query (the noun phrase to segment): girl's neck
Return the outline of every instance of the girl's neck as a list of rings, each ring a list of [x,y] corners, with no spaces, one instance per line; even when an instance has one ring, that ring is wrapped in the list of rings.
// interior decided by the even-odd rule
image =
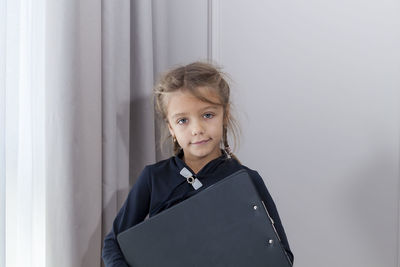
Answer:
[[[208,163],[213,160],[221,156],[222,154],[220,150],[219,149],[219,154],[218,154],[211,158],[190,159],[189,159],[184,156],[186,155],[183,155],[183,160],[190,168],[196,174]]]
[[[184,156],[184,158],[183,159],[185,163],[189,166],[191,170],[194,170],[192,171],[196,174],[209,162],[199,161],[187,161]]]

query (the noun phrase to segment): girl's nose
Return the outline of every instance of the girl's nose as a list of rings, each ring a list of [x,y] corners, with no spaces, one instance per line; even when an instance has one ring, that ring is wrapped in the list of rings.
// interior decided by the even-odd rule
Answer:
[[[204,133],[204,129],[202,125],[200,124],[202,123],[197,123],[199,122],[195,123],[194,123],[192,127],[192,135],[197,135],[202,134]]]

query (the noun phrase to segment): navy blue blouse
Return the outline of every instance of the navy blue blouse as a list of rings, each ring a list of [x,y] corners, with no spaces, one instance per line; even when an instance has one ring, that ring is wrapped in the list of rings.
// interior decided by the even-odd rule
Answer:
[[[195,176],[200,180],[203,185],[202,189],[196,190],[179,173],[184,167],[194,173],[185,163],[181,158],[182,154],[145,167],[134,186],[132,188],[125,202],[115,218],[112,229],[105,238],[102,253],[102,257],[107,267],[119,266],[117,267],[128,266],[124,259],[116,238],[118,234],[131,227],[145,220],[147,215],[151,217],[168,208],[190,197],[205,188],[241,169],[245,169],[249,174],[267,208],[270,215],[274,221],[276,229],[282,242],[283,246],[292,262],[293,262],[293,255],[290,249],[284,229],[282,225],[275,205],[261,177],[257,172],[242,165],[237,161],[228,157],[224,152],[223,155],[207,163]]]

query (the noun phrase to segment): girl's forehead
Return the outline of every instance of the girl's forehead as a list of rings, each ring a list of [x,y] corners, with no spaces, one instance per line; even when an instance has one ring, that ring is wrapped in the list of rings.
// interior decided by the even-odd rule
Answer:
[[[209,106],[221,106],[221,102],[218,95],[214,90],[206,88],[202,91],[200,87],[195,94],[188,90],[179,90],[175,92],[168,94],[167,101],[167,110],[169,114],[181,111],[187,112],[189,110],[194,110],[203,108]]]
[[[167,95],[167,106],[175,102],[187,101],[196,102],[204,102],[209,104],[211,103],[217,105],[221,105],[221,102],[219,96],[215,90],[211,88],[205,87],[200,87],[193,91],[186,89],[181,89],[171,93]]]

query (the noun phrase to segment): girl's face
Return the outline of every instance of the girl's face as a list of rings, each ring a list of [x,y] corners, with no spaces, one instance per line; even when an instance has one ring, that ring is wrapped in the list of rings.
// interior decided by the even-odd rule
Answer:
[[[168,98],[167,107],[168,128],[172,136],[174,136],[184,152],[184,158],[186,163],[195,162],[203,162],[204,164],[220,156],[221,155],[220,144],[222,138],[223,130],[224,111],[222,105],[215,105],[202,101],[186,90],[179,90],[170,94]],[[215,93],[205,87],[204,97],[215,103],[220,103],[219,99]]]

